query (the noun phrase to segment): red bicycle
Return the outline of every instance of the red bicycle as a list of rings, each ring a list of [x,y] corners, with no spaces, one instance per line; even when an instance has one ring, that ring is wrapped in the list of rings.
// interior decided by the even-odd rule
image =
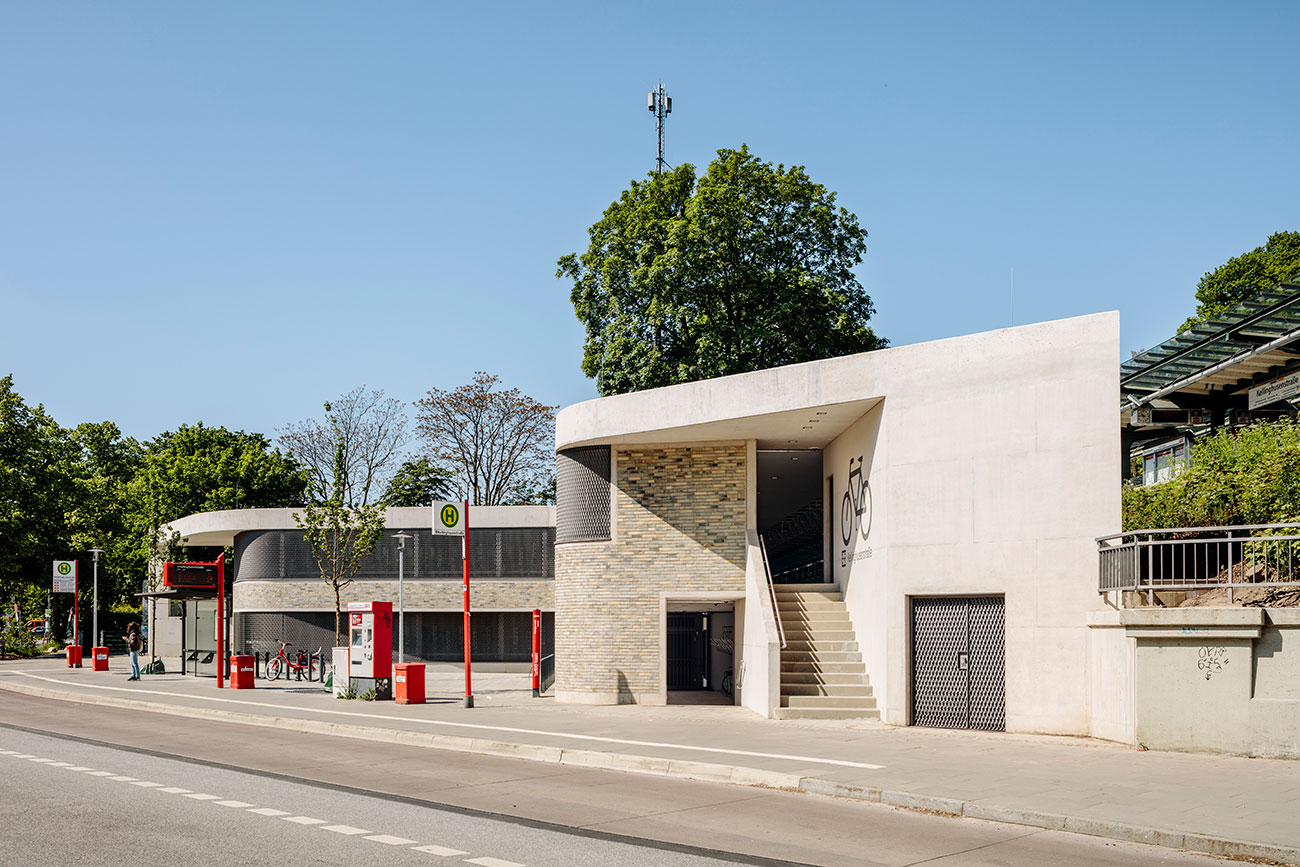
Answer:
[[[291,660],[286,648],[292,645],[281,639],[279,652],[267,664],[267,678],[271,680],[279,679],[283,674],[287,679],[292,677],[292,672],[305,672],[309,681],[314,679],[314,670],[318,660],[323,674],[324,667],[323,656],[323,647],[319,649],[316,654],[309,654],[304,650],[297,651]]]

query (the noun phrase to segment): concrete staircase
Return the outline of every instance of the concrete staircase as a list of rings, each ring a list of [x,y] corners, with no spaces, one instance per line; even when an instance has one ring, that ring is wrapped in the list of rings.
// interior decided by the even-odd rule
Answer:
[[[879,718],[879,712],[842,595],[835,584],[775,584],[774,589],[787,644],[781,653],[781,697],[777,717],[783,719],[826,719]]]

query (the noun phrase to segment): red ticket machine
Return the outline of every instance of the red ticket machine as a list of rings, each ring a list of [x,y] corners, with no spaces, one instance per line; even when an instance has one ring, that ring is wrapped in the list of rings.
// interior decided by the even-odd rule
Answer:
[[[392,658],[392,603],[374,601],[370,602],[349,602],[347,606],[349,625],[349,658],[348,675],[358,693],[373,689],[378,697],[391,698]]]

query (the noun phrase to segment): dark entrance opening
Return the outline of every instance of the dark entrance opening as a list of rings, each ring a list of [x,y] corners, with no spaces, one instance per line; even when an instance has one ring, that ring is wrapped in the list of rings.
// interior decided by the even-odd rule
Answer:
[[[708,688],[709,666],[708,643],[705,630],[704,614],[698,613],[682,613],[668,612],[667,617],[667,687],[668,691],[699,690]]]
[[[919,726],[1000,731],[1005,730],[1005,645],[1004,596],[978,596],[974,597],[932,597],[911,599],[912,724]]]
[[[757,528],[766,548],[769,566],[774,583],[821,583],[828,579],[825,567],[825,521],[823,497],[823,455],[819,449],[800,450],[761,450],[756,453]]]

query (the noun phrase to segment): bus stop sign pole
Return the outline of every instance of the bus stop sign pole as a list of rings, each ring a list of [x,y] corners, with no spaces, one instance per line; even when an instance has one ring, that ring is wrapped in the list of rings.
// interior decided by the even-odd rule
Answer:
[[[467,498],[463,504],[464,511],[463,558],[463,604],[464,612],[463,617],[465,684],[465,694],[463,702],[464,707],[470,708],[474,707],[471,680],[471,643],[470,614],[470,564],[468,540],[469,528],[469,503]]]

